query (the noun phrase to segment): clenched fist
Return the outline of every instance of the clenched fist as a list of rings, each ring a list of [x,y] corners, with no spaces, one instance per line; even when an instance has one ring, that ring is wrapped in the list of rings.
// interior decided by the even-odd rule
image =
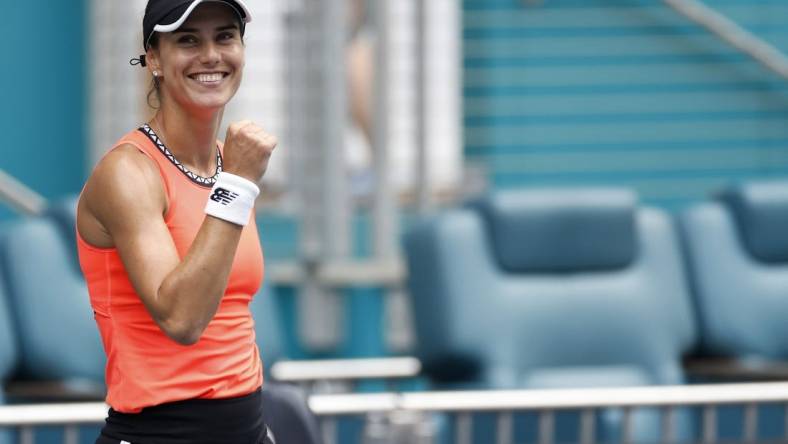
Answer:
[[[224,145],[223,170],[242,177],[256,183],[260,181],[266,170],[271,155],[278,142],[276,137],[266,132],[260,127],[248,120],[244,120],[229,125]]]

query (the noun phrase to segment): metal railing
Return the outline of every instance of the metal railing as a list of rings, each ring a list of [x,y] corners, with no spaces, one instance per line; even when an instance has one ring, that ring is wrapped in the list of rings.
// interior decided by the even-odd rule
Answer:
[[[64,426],[63,444],[77,444],[79,440],[79,425],[101,424],[106,416],[108,407],[103,403],[63,403],[61,404],[19,405],[7,406],[0,406],[0,427],[15,427],[20,429],[18,444],[35,444],[34,428],[38,426],[47,426],[60,425]]]
[[[33,216],[41,214],[47,206],[47,202],[45,198],[27,186],[4,171],[0,168],[0,201],[6,203],[12,208],[21,214]]]
[[[734,47],[747,54],[760,63],[784,78],[788,80],[788,57],[777,48],[748,31],[712,8],[697,0],[664,0],[665,3],[678,12],[706,28]]]
[[[391,358],[360,358],[281,361],[274,363],[270,370],[270,375],[274,380],[298,385],[305,389],[307,393],[342,393],[352,391],[356,382],[373,379],[385,381],[390,388],[392,381],[417,377],[421,371],[421,362],[415,357],[393,357]]]
[[[401,286],[405,279],[407,271],[403,258],[398,257],[387,260],[338,260],[302,263],[295,261],[278,261],[270,264],[266,274],[266,279],[276,285],[298,285],[304,282],[308,276],[327,287],[372,286],[394,287]]]
[[[555,413],[574,409],[581,412],[580,429],[580,442],[595,443],[594,414],[603,409],[621,409],[623,413],[622,428],[622,443],[632,442],[633,414],[637,409],[658,408],[662,410],[661,443],[676,442],[674,414],[676,409],[684,407],[702,407],[702,443],[717,443],[717,407],[729,405],[744,405],[744,435],[739,442],[757,442],[758,407],[762,405],[788,403],[788,383],[776,383],[755,383],[643,387],[627,388],[431,392],[313,395],[309,397],[309,406],[322,423],[326,444],[337,443],[336,425],[341,417],[355,416],[367,419],[367,432],[377,419],[386,418],[389,424],[394,424],[402,418],[422,418],[432,413],[447,413],[457,415],[455,430],[457,444],[471,444],[474,413],[492,412],[497,414],[496,444],[513,443],[513,416],[519,412],[535,412],[539,413],[538,432],[540,444],[554,442]],[[20,442],[24,444],[32,442],[32,427],[47,425],[65,425],[67,433],[63,437],[66,444],[77,443],[79,424],[100,424],[105,418],[107,406],[102,403],[71,403],[34,405],[0,406],[0,427],[21,427]],[[376,443],[410,443],[423,442],[405,438],[400,434],[377,434],[377,440],[371,440],[368,432],[366,437],[359,437],[353,442]],[[788,422],[788,413],[783,419]]]
[[[455,430],[456,444],[471,444],[473,433],[473,414],[487,412],[496,413],[496,444],[513,444],[514,414],[520,412],[537,412],[539,416],[538,427],[538,443],[545,444],[555,442],[555,416],[557,412],[570,410],[581,411],[579,441],[584,444],[596,443],[595,415],[599,410],[620,409],[623,414],[621,425],[621,443],[634,443],[633,413],[639,409],[658,408],[662,410],[660,443],[680,442],[676,436],[675,411],[682,407],[702,407],[701,441],[705,443],[717,443],[717,407],[729,405],[744,405],[744,432],[740,442],[757,443],[758,407],[767,404],[785,404],[788,400],[788,383],[745,383],[741,384],[726,384],[642,387],[632,388],[524,390],[504,391],[474,391],[324,395],[310,396],[309,404],[312,411],[321,418],[325,442],[331,444],[337,442],[335,433],[337,417],[365,415],[369,418],[379,418],[383,415],[398,415],[404,412],[425,414],[432,413],[448,413],[456,415]],[[788,441],[788,409],[784,414],[786,434],[783,439]],[[410,437],[410,441],[379,441],[388,443],[417,442],[417,438]]]

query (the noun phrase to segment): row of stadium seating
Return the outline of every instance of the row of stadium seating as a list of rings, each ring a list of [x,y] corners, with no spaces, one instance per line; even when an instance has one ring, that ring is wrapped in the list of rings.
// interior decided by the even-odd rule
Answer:
[[[585,387],[684,384],[690,379],[682,363],[689,353],[732,357],[747,361],[784,359],[788,354],[788,331],[784,327],[788,314],[788,180],[735,185],[673,217],[664,211],[639,204],[635,193],[624,189],[552,189],[500,191],[416,225],[406,236],[405,244],[420,358],[432,380],[445,387],[528,388]],[[759,424],[762,436],[784,436],[782,411]],[[640,415],[637,437],[654,442],[659,418]],[[721,421],[721,437],[741,437],[741,420],[733,413]],[[563,439],[571,442],[574,427],[557,427],[570,434]],[[607,429],[615,429],[614,419]]]
[[[529,189],[496,192],[421,222],[410,229],[404,240],[418,341],[415,349],[436,388],[500,388],[618,386],[686,383],[689,379],[681,360],[689,353],[777,360],[788,355],[788,336],[781,328],[788,302],[788,233],[788,182],[761,182],[734,185],[709,201],[700,203],[674,217],[662,210],[641,205],[633,192],[623,189]],[[10,222],[0,232],[0,312],[0,381],[15,380],[58,381],[56,396],[93,397],[103,378],[104,356],[75,254],[75,200],[70,198],[52,206],[44,216]],[[284,354],[273,297],[260,293],[252,305],[261,352],[269,365]],[[646,415],[638,418],[638,436],[654,436],[655,420]],[[764,435],[782,434],[782,422],[775,426],[764,420],[760,424]],[[736,436],[741,427],[723,420],[721,436]],[[23,401],[31,392],[23,390],[10,393]],[[617,418],[601,418],[612,430]],[[558,427],[571,433],[575,427]]]
[[[76,201],[73,197],[58,202],[50,207],[43,216],[7,222],[0,229],[0,381],[4,386],[13,378],[7,393],[0,389],[0,404],[7,402],[16,403],[64,401],[95,401],[103,398],[105,356],[89,302],[86,285],[78,264],[75,229]],[[284,354],[274,299],[268,294],[270,290],[265,286],[255,297],[251,307],[255,318],[258,343],[267,365],[274,363]],[[264,393],[264,398],[283,406],[270,413],[278,416],[272,420],[280,423],[303,422],[306,406],[296,393],[285,387],[272,387]],[[35,443],[61,443],[62,430],[57,428],[36,431]],[[316,423],[293,429],[298,435],[294,442],[313,442],[304,435],[316,436]],[[92,443],[97,434],[97,427],[85,427],[80,436],[80,443]],[[14,442],[9,434],[0,432],[0,444]]]

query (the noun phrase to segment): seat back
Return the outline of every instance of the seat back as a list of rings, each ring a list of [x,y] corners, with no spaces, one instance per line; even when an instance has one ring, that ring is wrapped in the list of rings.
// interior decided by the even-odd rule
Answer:
[[[750,182],[730,186],[712,200],[695,205],[680,215],[680,219],[689,265],[692,269],[693,285],[700,319],[702,343],[706,352],[735,356],[758,355],[769,358],[788,358],[788,336],[785,332],[785,321],[788,317],[788,202],[788,180]]]
[[[6,272],[13,316],[17,324],[21,347],[21,360],[23,376],[36,379],[85,380],[98,383],[103,382],[105,355],[93,317],[86,286],[76,261],[74,237],[68,238],[63,235],[65,229],[52,216],[20,220],[7,228],[0,250],[0,260]],[[70,225],[73,232],[74,223],[73,218]]]
[[[276,299],[275,291],[265,282],[261,288],[254,297],[249,307],[255,322],[255,328],[256,342],[260,351],[260,355],[267,370],[277,361],[286,357],[285,348],[283,345],[283,336],[279,319],[279,308]]]
[[[7,285],[2,266],[0,268],[0,387],[2,386],[2,382],[6,381],[15,369],[18,363],[18,347],[13,320],[10,313],[10,302],[8,298]],[[0,390],[0,404],[4,403],[4,398],[1,387]],[[5,224],[1,228],[4,232],[8,226]]]
[[[263,414],[264,420],[274,434],[278,443],[320,444],[323,442],[319,430],[317,419],[308,406],[306,397],[301,390],[293,386],[281,384],[266,383],[263,389]]]
[[[81,273],[77,249],[76,230],[76,224],[77,206],[79,195],[71,195],[52,202],[45,212],[45,216],[53,220],[56,226],[65,242],[68,251],[71,255],[71,260],[69,260],[69,265],[76,269],[81,276]]]
[[[495,388],[636,385],[681,382],[680,357],[695,341],[694,321],[677,239],[671,219],[661,210],[639,206],[633,193],[619,189],[534,189],[496,192],[467,207],[449,211],[410,229],[405,239],[419,355],[438,380],[461,376],[473,383]],[[464,363],[465,373],[452,375]]]

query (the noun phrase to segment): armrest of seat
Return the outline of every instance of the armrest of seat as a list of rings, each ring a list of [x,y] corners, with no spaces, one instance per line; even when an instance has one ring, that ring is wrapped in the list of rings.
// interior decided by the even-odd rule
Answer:
[[[781,361],[761,359],[752,359],[721,357],[691,357],[684,360],[684,368],[688,376],[695,379],[701,379],[705,381],[718,382],[749,381],[788,381],[788,361]]]
[[[72,402],[104,401],[106,394],[106,387],[102,384],[94,381],[84,380],[40,381],[9,381],[5,386],[5,394],[9,403]]]

